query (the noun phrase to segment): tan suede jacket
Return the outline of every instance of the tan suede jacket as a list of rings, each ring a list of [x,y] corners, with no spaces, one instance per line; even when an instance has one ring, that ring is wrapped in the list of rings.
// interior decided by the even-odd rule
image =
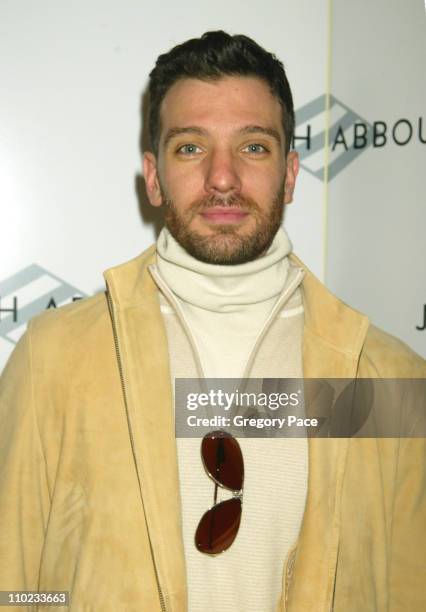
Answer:
[[[0,382],[0,590],[69,590],[71,612],[184,612],[186,608],[186,579],[182,539],[177,460],[166,336],[156,287],[146,267],[156,259],[154,246],[136,259],[105,272],[108,292],[36,317],[14,351]],[[282,595],[277,610],[292,612],[415,612],[426,610],[425,577],[426,487],[424,438],[356,439],[309,439],[308,498],[297,546],[290,552],[283,571]],[[303,281],[305,316],[303,363],[305,377],[426,377],[426,362],[397,340],[370,326],[367,318],[340,302],[308,270]]]

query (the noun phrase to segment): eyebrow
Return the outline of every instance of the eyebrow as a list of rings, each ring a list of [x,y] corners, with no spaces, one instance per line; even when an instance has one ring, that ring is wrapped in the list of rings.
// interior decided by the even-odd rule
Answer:
[[[207,130],[198,126],[189,126],[180,128],[178,127],[170,128],[167,132],[164,141],[164,147],[166,147],[170,140],[184,134],[195,134],[201,136],[207,136],[208,134]],[[281,147],[282,141],[281,137],[278,131],[273,128],[256,125],[246,125],[237,132],[243,134],[261,134],[269,136],[275,139]]]
[[[281,137],[278,131],[273,128],[256,125],[248,125],[241,129],[239,133],[248,134],[254,134],[258,133],[269,136],[275,139],[281,147],[282,141]]]
[[[164,147],[166,147],[170,140],[181,135],[186,134],[195,134],[201,136],[207,136],[207,131],[201,127],[195,126],[189,126],[180,128],[177,127],[171,128],[167,131],[164,141]]]

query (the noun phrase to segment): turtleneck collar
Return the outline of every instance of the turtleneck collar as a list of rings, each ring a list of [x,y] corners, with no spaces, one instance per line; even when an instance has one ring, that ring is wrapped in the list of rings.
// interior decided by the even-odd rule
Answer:
[[[166,228],[163,228],[157,240],[157,267],[160,274],[171,290],[178,298],[191,305],[204,309],[217,312],[238,312],[252,305],[273,300],[282,292],[286,281],[289,267],[288,255],[291,251],[291,243],[283,228],[280,228],[267,252],[261,257],[248,263],[227,266],[204,263],[191,256],[183,249]]]

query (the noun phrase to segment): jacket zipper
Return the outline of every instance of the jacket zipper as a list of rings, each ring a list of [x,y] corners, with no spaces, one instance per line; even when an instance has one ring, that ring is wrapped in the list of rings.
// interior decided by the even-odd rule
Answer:
[[[134,439],[129,416],[127,393],[125,385],[124,374],[119,346],[117,329],[116,324],[112,299],[109,289],[108,284],[106,284],[106,295],[108,307],[112,325],[115,350],[119,373],[125,409],[131,444],[132,453],[135,465],[140,491],[141,487],[140,476],[136,458],[135,446]],[[154,571],[161,608],[162,612],[167,612],[164,596],[161,587],[157,568],[154,555],[152,543],[147,523],[146,523],[148,538],[154,569]]]
[[[157,284],[169,301],[174,307],[180,321],[185,331],[192,348],[197,370],[202,381],[206,379],[194,338],[190,330],[180,306],[154,266],[149,266],[150,272]],[[304,272],[300,269],[290,285],[274,306],[256,340],[246,365],[243,377],[247,377],[253,360],[253,356],[275,316],[294,289],[299,285]],[[121,356],[119,349],[118,338],[115,320],[112,300],[109,289],[108,284],[106,284],[107,289],[106,293],[113,331],[115,348],[119,370],[127,418],[131,441],[132,451],[134,458],[135,464],[137,467],[133,438],[128,411],[127,396],[124,379]],[[148,530],[149,541],[162,612],[166,612],[166,608],[163,595],[160,584],[151,541]],[[137,469],[138,480],[139,482],[139,474]]]
[[[259,347],[275,319],[277,314],[298,286],[299,286],[304,275],[304,270],[299,268],[294,278],[283,293],[278,299],[268,316],[256,339],[245,365],[242,379],[248,379],[252,368],[255,357],[258,351]]]
[[[149,270],[155,282],[174,308],[176,314],[186,334],[193,352],[196,367],[200,379],[202,380],[206,379],[196,343],[193,335],[186,321],[185,316],[178,302],[169,288],[160,275],[155,266],[149,266]]]

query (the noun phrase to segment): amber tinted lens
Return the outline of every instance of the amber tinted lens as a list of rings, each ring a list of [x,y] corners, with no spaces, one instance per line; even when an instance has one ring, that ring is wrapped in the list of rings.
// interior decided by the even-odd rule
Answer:
[[[227,433],[222,431],[216,431],[208,434],[202,439],[201,452],[204,463],[208,473],[221,485],[234,491],[239,491],[242,489],[244,476],[244,465],[241,450],[237,440]]]
[[[201,552],[211,554],[217,554],[223,552],[231,545],[235,538],[239,528],[241,517],[241,499],[234,498],[218,504],[206,512],[201,519],[195,535],[196,546]]]

